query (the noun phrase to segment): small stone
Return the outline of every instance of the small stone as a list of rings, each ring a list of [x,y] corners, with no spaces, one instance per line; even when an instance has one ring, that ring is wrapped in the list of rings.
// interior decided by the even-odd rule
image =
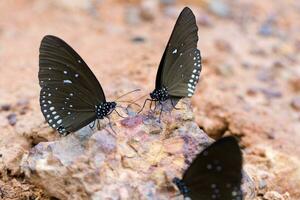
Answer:
[[[274,98],[278,98],[282,97],[282,93],[280,91],[273,89],[267,89],[263,88],[265,89],[261,89],[261,91],[265,96],[266,98],[270,99]]]
[[[269,191],[265,193],[263,197],[265,200],[285,200],[281,194],[276,191]]]
[[[229,17],[231,12],[230,8],[226,2],[222,0],[210,0],[212,1],[208,1],[209,5],[209,8],[212,13],[220,17],[224,17],[225,18]]]
[[[128,128],[133,128],[137,126],[143,122],[143,118],[140,116],[136,116],[132,117],[128,117],[124,119],[121,121],[121,125],[122,125]]]
[[[157,1],[149,0],[143,0],[141,6],[141,13],[140,11],[141,18],[145,20],[146,21],[153,21],[155,17],[155,13],[157,13],[158,9],[159,5],[158,7],[158,3]]]
[[[265,180],[263,180],[263,179],[259,181],[259,189],[261,190],[265,188],[266,188],[267,184]]]
[[[296,97],[294,97],[291,102],[291,104],[292,108],[298,111],[300,111],[300,96]]]
[[[261,70],[257,73],[256,77],[259,81],[266,82],[272,81],[274,78],[274,76],[271,70],[267,69],[263,69]]]
[[[29,105],[29,100],[26,98],[21,98],[23,99],[19,99],[17,102],[17,106],[24,107],[28,107]]]
[[[300,90],[300,77],[293,77],[295,78],[291,78],[289,81],[289,84],[293,91],[295,92],[299,92]]]
[[[229,43],[225,40],[221,39],[217,39],[215,42],[215,46],[219,51],[226,52],[228,53],[232,51],[232,47],[231,47],[230,43]]]
[[[7,117],[7,119],[10,125],[13,126],[17,123],[17,117],[15,113],[11,113],[13,114],[9,114]]]
[[[263,23],[260,28],[258,32],[261,36],[265,36],[265,37],[274,35],[275,28],[274,27],[275,23],[275,19],[274,16],[271,16],[267,18]]]
[[[11,109],[11,105],[9,104],[4,104],[0,106],[0,110],[7,111],[9,111]]]
[[[144,43],[145,42],[145,38],[141,36],[135,36],[137,37],[133,37],[131,40],[132,42],[137,43]]]
[[[259,89],[254,87],[250,87],[252,88],[248,88],[246,94],[247,92],[247,95],[251,96],[255,96],[259,91]]]

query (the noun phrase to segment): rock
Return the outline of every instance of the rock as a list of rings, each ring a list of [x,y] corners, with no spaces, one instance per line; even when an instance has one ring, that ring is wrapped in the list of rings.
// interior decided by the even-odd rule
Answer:
[[[300,111],[300,96],[296,97],[294,97],[291,102],[291,104],[292,108],[293,108],[298,111]]]
[[[17,123],[17,115],[14,113],[10,114],[7,116],[7,119],[10,125],[13,126]]]
[[[155,16],[155,15],[158,11],[159,6],[158,3],[160,3],[156,0],[143,0],[141,4],[141,13],[140,11],[141,18],[145,20],[146,21],[150,21],[154,20]]]
[[[269,191],[265,193],[263,197],[264,197],[265,200],[290,200],[290,199],[288,194],[285,194],[284,196],[279,193],[275,191]]]
[[[161,123],[158,123],[159,109],[155,112],[148,112],[143,115],[139,115],[124,119],[116,122],[114,128],[117,134],[113,134],[108,125],[102,129],[92,131],[88,128],[82,129],[58,140],[50,142],[41,142],[31,149],[29,153],[23,157],[22,165],[22,169],[30,181],[41,186],[52,196],[61,199],[169,199],[169,197],[176,194],[172,180],[174,176],[181,177],[182,172],[199,152],[213,142],[197,125],[193,120],[193,114],[188,100],[182,100],[176,106],[181,110],[174,110],[170,113],[167,111],[162,114]],[[154,134],[152,131],[156,123],[160,124]],[[164,108],[169,108],[164,104]]]
[[[0,140],[0,173],[3,178],[7,175],[18,175],[20,172],[20,163],[23,155],[29,150],[30,146],[29,142],[23,137],[21,137],[13,133],[1,133]]]

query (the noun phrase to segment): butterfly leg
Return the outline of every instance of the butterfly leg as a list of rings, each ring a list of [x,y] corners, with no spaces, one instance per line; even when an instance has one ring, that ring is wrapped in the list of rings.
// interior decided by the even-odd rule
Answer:
[[[161,120],[163,109],[163,105],[160,101],[159,104],[161,107],[159,117],[159,122],[160,124]]]
[[[170,99],[172,107],[176,110],[180,110],[180,108],[176,108],[176,104],[175,106],[174,103],[172,99],[173,98]]]
[[[152,103],[152,99],[149,99],[149,98],[145,100],[143,106],[141,110],[136,113],[139,114],[144,108],[147,101],[151,101]]]
[[[88,127],[92,130],[94,128],[96,121],[95,119],[92,126],[90,126]]]
[[[114,130],[112,126],[112,125],[111,121],[109,117],[105,117],[108,119],[109,123],[109,125],[115,136],[117,134]]]

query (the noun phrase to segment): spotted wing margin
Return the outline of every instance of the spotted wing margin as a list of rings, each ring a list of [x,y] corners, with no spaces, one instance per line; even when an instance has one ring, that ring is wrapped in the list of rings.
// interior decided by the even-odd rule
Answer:
[[[197,49],[191,49],[186,51],[177,59],[173,65],[175,66],[179,66],[167,72],[166,71],[166,76],[171,78],[166,79],[164,83],[165,86],[167,86],[168,92],[171,96],[180,98],[181,97],[190,97],[194,94],[196,87],[197,84],[199,80],[200,74],[202,68],[200,51]]]
[[[209,199],[224,200],[243,200],[243,195],[241,191],[242,169],[242,154],[237,142],[234,137],[224,137],[211,145],[199,154],[184,174],[183,179],[189,190],[189,195],[192,199],[211,200]]]
[[[46,120],[49,124],[53,128],[58,130],[60,134],[66,135],[67,134],[76,131],[85,126],[96,119],[95,108],[88,103],[88,98],[83,94],[75,87],[68,86],[62,87],[59,85],[52,84],[50,88],[46,86],[41,89],[40,96],[40,102],[41,110]]]
[[[197,48],[198,36],[197,32],[198,30],[195,17],[193,13],[189,7],[185,7],[180,14],[177,20],[169,40],[165,49],[164,53],[160,62],[159,67],[156,78],[156,88],[160,88],[166,84],[172,77],[167,76],[167,74],[175,69],[180,66],[174,64],[179,57],[188,50]]]
[[[48,86],[55,84],[62,84],[66,81],[71,81],[74,85],[75,83],[80,90],[81,88],[87,92],[93,103],[95,105],[100,102],[106,101],[104,93],[102,88],[100,84],[95,76],[81,57],[65,42],[61,39],[55,36],[47,35],[42,39],[40,47],[39,62],[39,79],[41,87]]]

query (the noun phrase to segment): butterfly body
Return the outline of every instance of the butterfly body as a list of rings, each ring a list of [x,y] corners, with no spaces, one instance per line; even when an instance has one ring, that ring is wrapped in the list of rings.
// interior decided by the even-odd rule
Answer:
[[[170,98],[169,93],[168,95],[168,91],[166,87],[162,87],[162,88],[152,90],[154,91],[150,93],[150,96],[153,101],[156,101],[163,102]]]
[[[117,104],[114,102],[103,102],[99,104],[100,105],[95,106],[96,110],[96,118],[99,119],[104,119],[104,117],[108,116],[116,107]]]

